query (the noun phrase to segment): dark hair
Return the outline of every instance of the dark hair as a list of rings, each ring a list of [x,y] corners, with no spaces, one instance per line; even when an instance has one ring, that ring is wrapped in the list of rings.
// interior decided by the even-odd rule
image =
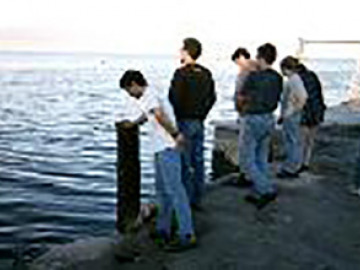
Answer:
[[[127,70],[123,75],[121,78],[119,83],[120,87],[121,88],[126,89],[126,88],[131,86],[133,82],[143,87],[148,86],[147,82],[143,75],[140,71],[134,70]]]
[[[261,58],[265,60],[267,64],[271,65],[275,62],[277,55],[277,51],[275,46],[269,43],[266,43],[258,48],[257,51],[257,58]]]
[[[304,72],[308,69],[307,68],[304,64],[300,63],[299,64],[297,67],[297,72]]]
[[[280,66],[282,70],[287,69],[293,71],[298,71],[299,69],[300,63],[298,59],[292,56],[287,56],[281,61]]]
[[[183,49],[188,52],[191,57],[193,60],[197,60],[201,55],[202,51],[202,46],[200,42],[197,39],[193,38],[186,38],[183,42]]]
[[[232,61],[234,61],[240,57],[241,56],[242,56],[246,59],[250,59],[251,56],[247,49],[241,47],[237,49],[236,49],[234,53],[233,53],[231,57]]]

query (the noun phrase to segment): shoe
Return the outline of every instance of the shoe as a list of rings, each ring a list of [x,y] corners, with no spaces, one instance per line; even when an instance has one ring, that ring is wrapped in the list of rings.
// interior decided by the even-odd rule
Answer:
[[[310,170],[310,167],[307,165],[303,164],[300,169],[299,169],[297,173],[299,174]]]
[[[240,174],[240,175],[237,182],[237,186],[241,188],[248,188],[253,186],[253,182],[247,179],[246,180],[245,174]]]
[[[290,178],[294,179],[299,177],[299,173],[298,172],[296,173],[291,173],[287,171],[283,170],[281,170],[281,171],[276,174],[276,175],[279,179]]]
[[[165,246],[171,242],[171,238],[169,234],[163,231],[154,231],[150,236],[154,241],[156,245],[160,247],[164,247]]]
[[[360,188],[357,188],[355,187],[351,189],[350,192],[351,194],[356,196],[360,197]]]
[[[200,203],[194,203],[192,204],[191,205],[191,209],[194,211],[199,212],[203,212],[204,210],[204,209]]]
[[[196,247],[197,243],[197,242],[196,238],[194,234],[189,234],[191,235],[187,235],[183,238],[178,238],[173,240],[165,247],[165,251],[172,252],[180,252],[188,250],[193,248]]]
[[[273,192],[274,193],[268,193],[261,195],[249,194],[245,196],[245,201],[252,204],[256,206],[259,210],[263,208],[270,203],[276,200],[277,196],[277,193]]]

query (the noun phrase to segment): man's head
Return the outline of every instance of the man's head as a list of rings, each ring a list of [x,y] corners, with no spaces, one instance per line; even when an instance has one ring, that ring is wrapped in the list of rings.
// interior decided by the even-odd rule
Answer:
[[[182,64],[189,64],[193,63],[201,56],[202,50],[202,46],[200,42],[197,39],[193,38],[186,38],[183,42],[183,46],[180,51],[180,60]]]
[[[234,53],[233,53],[231,58],[233,62],[235,62],[238,66],[242,68],[246,66],[248,61],[249,60],[251,56],[249,52],[244,48],[240,47],[241,48],[236,49]]]
[[[261,69],[262,68],[266,68],[270,66],[275,62],[277,55],[277,51],[275,46],[269,43],[266,43],[258,48],[257,51],[257,57],[256,57],[259,63]]]
[[[120,88],[124,89],[132,96],[136,98],[140,98],[143,94],[145,90],[148,85],[146,80],[141,72],[136,70],[127,70],[123,75],[120,80],[119,84]]]
[[[300,64],[298,59],[294,57],[290,56],[288,56],[281,61],[280,66],[282,73],[286,76],[290,76],[294,73],[298,71],[299,67]]]

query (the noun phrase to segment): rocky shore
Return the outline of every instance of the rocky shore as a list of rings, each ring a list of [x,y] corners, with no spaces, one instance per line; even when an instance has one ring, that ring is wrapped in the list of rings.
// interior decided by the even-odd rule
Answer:
[[[280,196],[277,202],[260,211],[242,201],[247,191],[236,187],[237,169],[237,123],[225,122],[217,123],[213,166],[215,171],[216,181],[208,187],[208,192],[204,202],[204,211],[195,212],[195,222],[198,239],[197,248],[181,253],[166,253],[156,247],[148,237],[146,224],[138,232],[126,237],[117,235],[104,238],[89,239],[70,244],[55,247],[33,261],[27,268],[33,270],[85,269],[89,270],[126,269],[160,269],[207,269],[278,270],[355,270],[360,269],[360,199],[349,194],[347,189],[351,182],[357,146],[360,141],[360,104],[353,102],[328,109],[326,121],[319,131],[311,172],[302,174],[301,178],[296,180],[275,180],[279,187]],[[274,160],[281,158],[281,143],[277,143],[282,137],[278,131],[275,140]]]

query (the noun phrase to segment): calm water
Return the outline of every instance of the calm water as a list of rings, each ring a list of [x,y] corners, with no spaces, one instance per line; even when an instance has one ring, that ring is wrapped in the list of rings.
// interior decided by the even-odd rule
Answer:
[[[36,250],[44,245],[68,242],[82,237],[107,234],[113,231],[115,215],[115,191],[116,177],[115,173],[116,147],[114,121],[119,101],[118,78],[126,68],[136,68],[142,70],[152,86],[160,91],[167,91],[172,72],[177,66],[176,60],[169,57],[128,57],[113,55],[92,55],[8,53],[0,53],[0,269],[2,264],[1,260],[13,258],[19,250]],[[206,134],[206,159],[207,175],[211,173],[210,165],[213,135],[213,128],[209,122],[215,119],[234,119],[236,115],[231,102],[235,69],[231,63],[209,62],[217,82],[218,102],[208,118]],[[308,64],[321,71],[320,75],[326,88],[326,99],[330,105],[345,99],[347,86],[353,71],[354,62],[341,62],[349,71],[338,72],[339,61],[314,61]],[[142,164],[142,196],[144,200],[150,200],[154,194],[152,158],[145,126],[142,130],[141,160]]]

